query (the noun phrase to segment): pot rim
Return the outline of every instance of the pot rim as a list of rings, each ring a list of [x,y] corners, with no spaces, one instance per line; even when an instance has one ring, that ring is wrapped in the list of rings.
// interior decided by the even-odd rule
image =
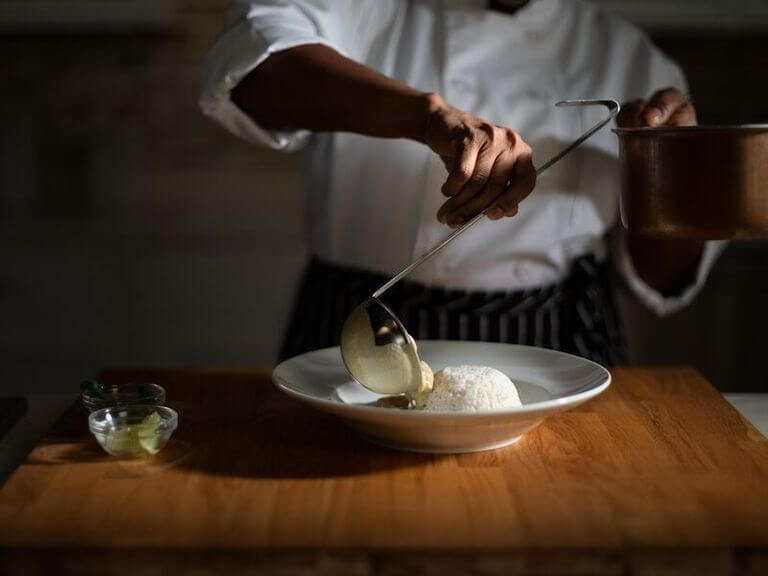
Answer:
[[[615,128],[611,130],[619,136],[629,135],[660,136],[687,135],[699,133],[721,133],[726,132],[734,134],[743,134],[768,132],[768,124],[744,124],[740,125],[714,125],[680,126],[644,127],[635,127]]]

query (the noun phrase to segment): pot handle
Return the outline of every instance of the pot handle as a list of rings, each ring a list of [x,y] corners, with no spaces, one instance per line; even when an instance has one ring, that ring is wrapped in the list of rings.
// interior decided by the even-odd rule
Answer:
[[[620,108],[620,104],[614,100],[599,100],[583,99],[581,100],[566,100],[557,102],[554,106],[561,107],[571,107],[602,106],[606,107],[608,111],[608,115],[604,119],[597,123],[575,140],[569,145],[536,169],[536,175],[538,176],[593,135],[619,114]]]

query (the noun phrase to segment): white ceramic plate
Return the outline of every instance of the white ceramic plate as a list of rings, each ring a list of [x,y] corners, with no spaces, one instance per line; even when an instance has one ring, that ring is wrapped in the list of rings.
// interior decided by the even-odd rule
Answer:
[[[517,387],[523,405],[512,409],[469,413],[442,412],[437,413],[372,406],[381,396],[367,390],[349,376],[344,367],[338,347],[317,350],[294,357],[278,365],[272,373],[273,382],[283,392],[318,409],[338,416],[371,442],[400,450],[437,453],[453,453],[489,450],[513,443],[551,414],[572,408],[598,395],[610,385],[610,372],[600,365],[582,358],[552,350],[507,344],[454,341],[419,341],[419,354],[436,372],[446,366],[463,364],[489,366],[506,373]]]

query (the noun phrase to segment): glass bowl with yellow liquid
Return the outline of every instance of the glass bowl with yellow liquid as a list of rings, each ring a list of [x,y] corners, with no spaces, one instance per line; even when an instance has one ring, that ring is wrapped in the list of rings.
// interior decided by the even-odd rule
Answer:
[[[127,405],[104,408],[93,412],[89,416],[89,428],[101,447],[110,455],[121,458],[132,458],[157,454],[165,447],[178,425],[178,415],[176,411],[166,406],[150,405]]]

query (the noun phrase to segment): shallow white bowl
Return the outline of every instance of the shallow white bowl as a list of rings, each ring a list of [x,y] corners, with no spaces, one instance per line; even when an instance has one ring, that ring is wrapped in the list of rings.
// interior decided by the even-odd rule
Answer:
[[[273,372],[272,380],[281,391],[315,408],[338,416],[371,442],[400,450],[436,453],[453,453],[489,450],[513,443],[551,414],[572,408],[598,395],[610,385],[611,377],[607,369],[591,361],[565,353],[533,347],[493,343],[453,341],[419,341],[419,354],[436,372],[446,366],[463,364],[489,366],[504,372],[516,385],[523,405],[512,409],[467,413],[445,412],[439,413],[381,407],[369,405],[382,397],[360,386],[345,370],[338,347],[317,350],[291,358],[278,365]]]

